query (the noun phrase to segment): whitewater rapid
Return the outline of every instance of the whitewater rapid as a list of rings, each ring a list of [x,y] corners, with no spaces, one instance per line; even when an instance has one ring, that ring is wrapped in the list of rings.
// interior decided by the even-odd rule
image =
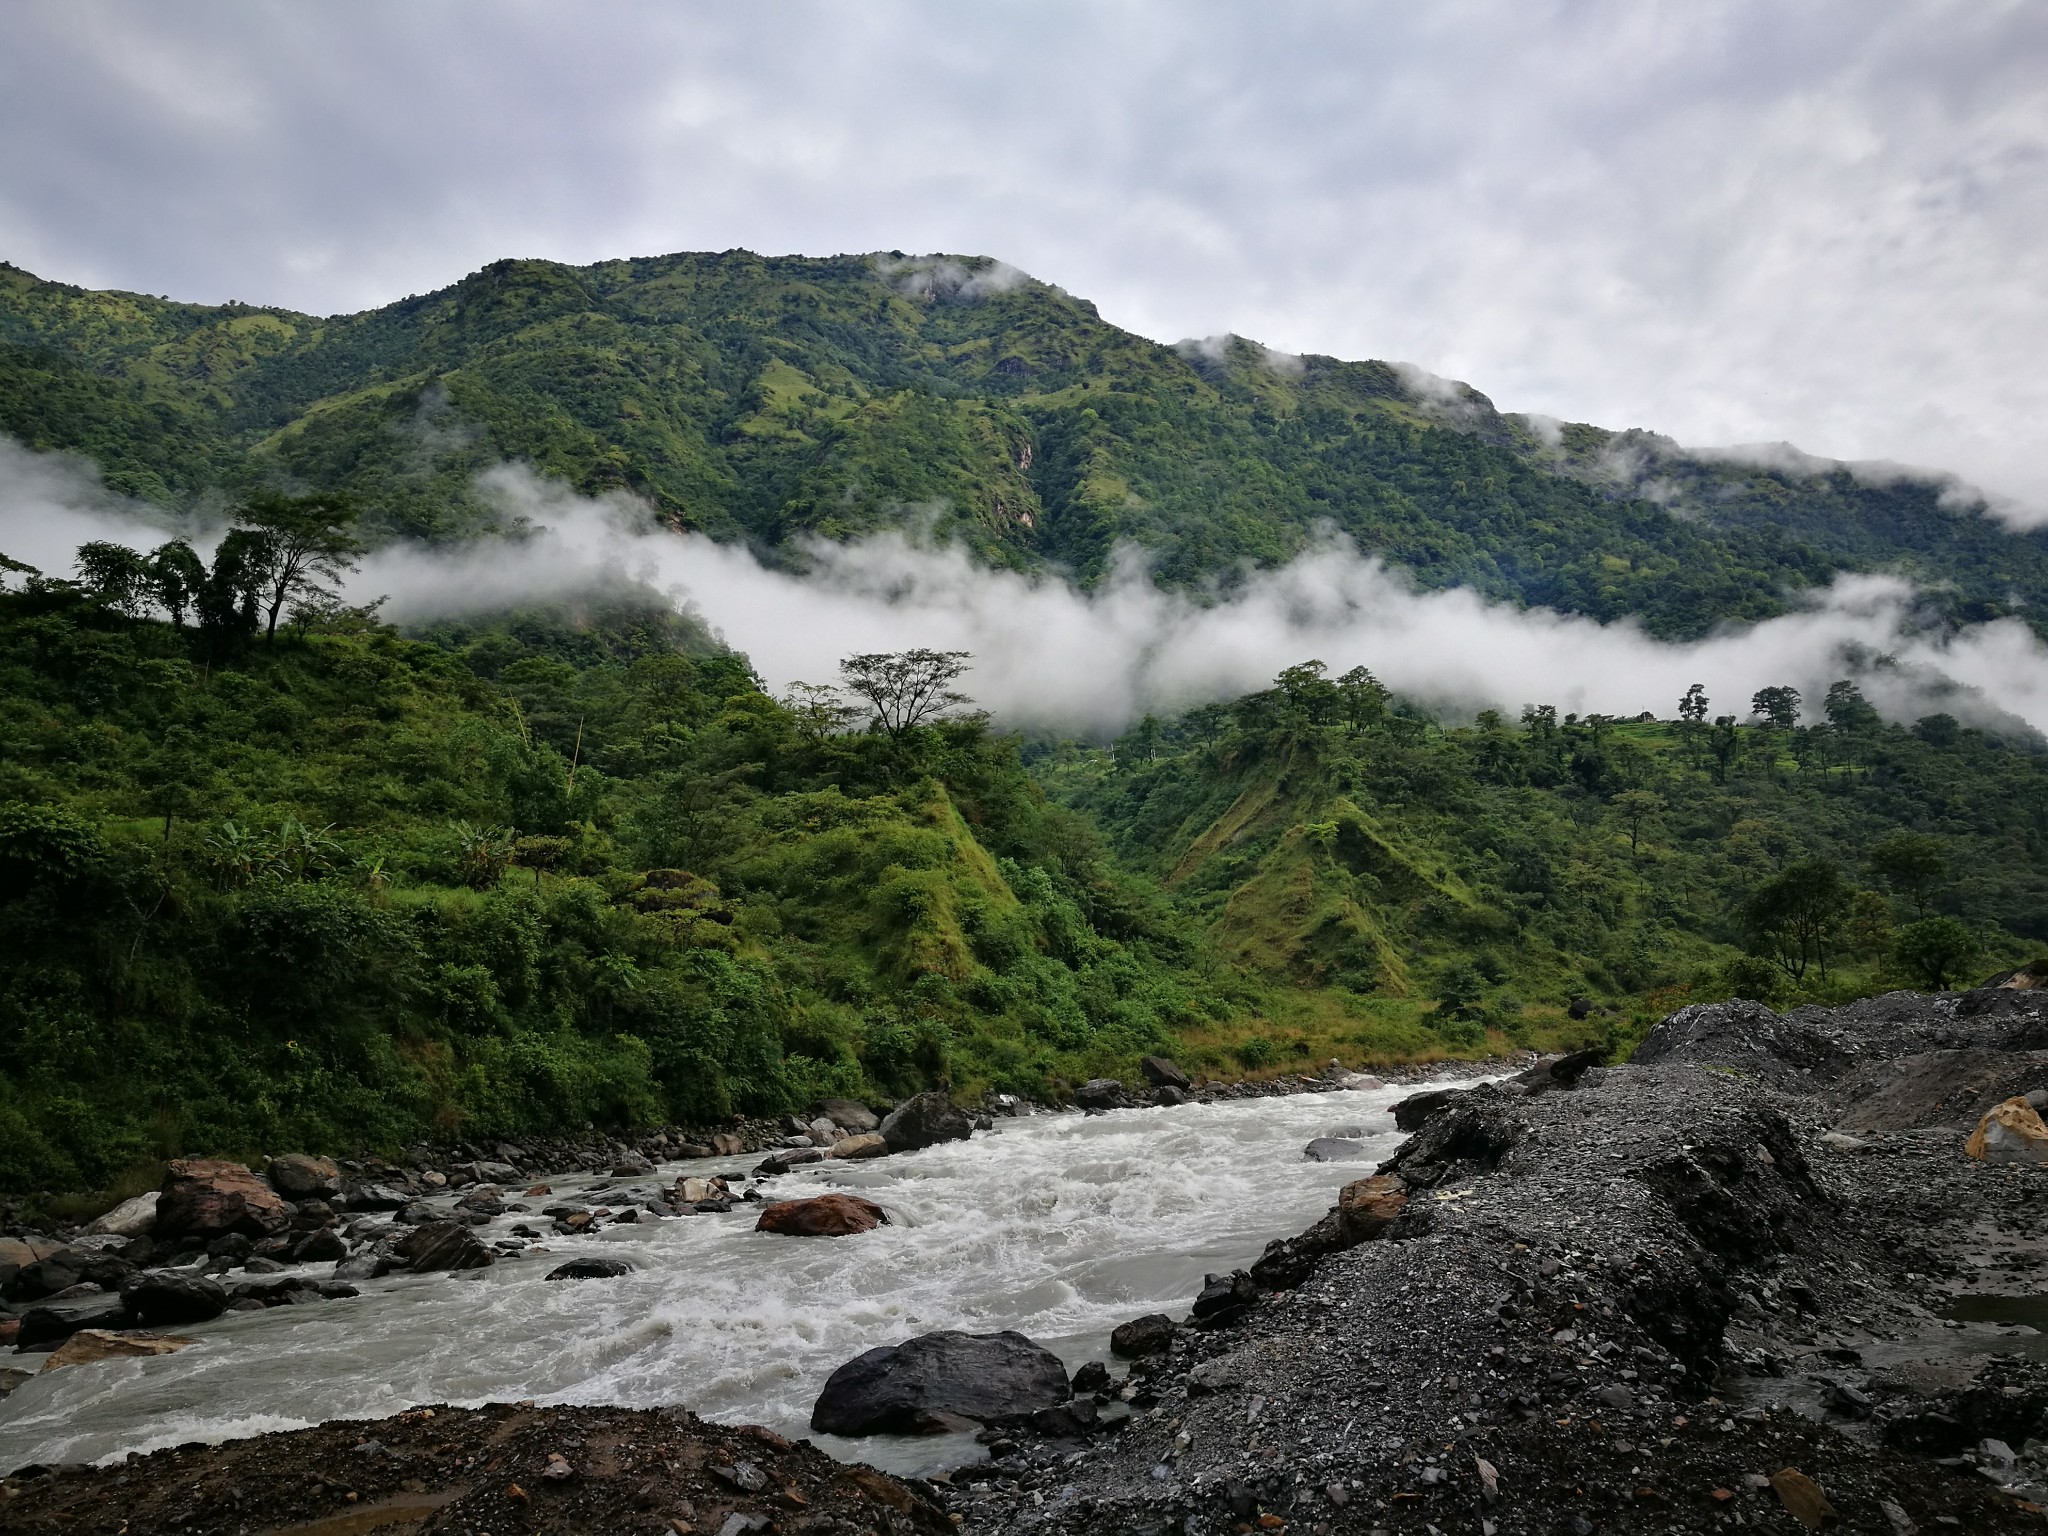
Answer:
[[[462,1275],[397,1276],[363,1283],[359,1298],[239,1314],[177,1332],[196,1341],[177,1355],[66,1368],[34,1379],[0,1402],[0,1467],[114,1459],[126,1453],[392,1413],[417,1404],[533,1400],[543,1404],[681,1405],[718,1421],[760,1423],[792,1437],[807,1435],[810,1406],[831,1371],[864,1350],[937,1329],[1022,1331],[1075,1365],[1106,1355],[1113,1326],[1150,1310],[1183,1316],[1205,1273],[1247,1265],[1271,1238],[1299,1233],[1399,1142],[1389,1109],[1407,1087],[1008,1120],[972,1140],[871,1161],[815,1165],[760,1185],[771,1198],[849,1190],[883,1204],[892,1225],[845,1239],[792,1238],[754,1232],[755,1206],[541,1242],[545,1250]],[[934,1471],[977,1454],[968,1439],[814,1438],[827,1451],[905,1473]],[[665,1164],[654,1180],[551,1179],[555,1198],[597,1204],[692,1173],[734,1172],[751,1159]],[[542,1277],[569,1257],[626,1258],[638,1269],[618,1279],[547,1283]],[[1301,1151],[1311,1137],[1363,1130],[1369,1162],[1309,1163]],[[522,1221],[545,1227],[536,1214],[494,1220],[486,1240]]]

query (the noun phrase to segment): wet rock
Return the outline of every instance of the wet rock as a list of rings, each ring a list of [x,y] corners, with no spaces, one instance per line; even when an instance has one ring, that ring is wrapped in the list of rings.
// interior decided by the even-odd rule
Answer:
[[[1392,1106],[1397,1129],[1411,1133],[1418,1130],[1434,1115],[1447,1108],[1467,1090],[1453,1089],[1435,1089],[1409,1096]]]
[[[838,1368],[829,1378],[814,1407],[809,1425],[814,1431],[853,1436],[919,1432],[941,1414],[988,1422],[1068,1402],[1072,1392],[1064,1367],[1055,1355],[1016,1332],[975,1335],[946,1331],[919,1336],[899,1345],[873,1348]]]
[[[161,1197],[160,1192],[151,1191],[122,1202],[87,1225],[84,1232],[88,1235],[109,1235],[129,1239],[148,1236],[154,1229],[157,1206]]]
[[[822,1161],[827,1154],[816,1147],[782,1149],[772,1153],[754,1168],[755,1176],[779,1176],[798,1166]]]
[[[216,1279],[178,1271],[149,1271],[135,1277],[122,1291],[122,1302],[136,1322],[144,1326],[179,1325],[209,1321],[226,1311],[230,1300],[228,1292]]]
[[[69,1338],[72,1334],[87,1329],[118,1330],[131,1326],[135,1320],[123,1305],[103,1299],[92,1299],[81,1302],[42,1305],[28,1308],[21,1315],[15,1341],[18,1350],[29,1351]]]
[[[219,1160],[187,1159],[170,1162],[160,1193],[153,1235],[160,1239],[194,1236],[211,1239],[231,1232],[258,1239],[287,1229],[291,1215],[280,1196],[242,1164]]]
[[[1123,1084],[1114,1078],[1099,1078],[1084,1082],[1074,1093],[1074,1102],[1084,1110],[1099,1112],[1119,1107],[1123,1098]]]
[[[1071,1385],[1077,1394],[1088,1394],[1107,1391],[1112,1383],[1108,1368],[1103,1362],[1097,1360],[1084,1363],[1073,1375]]]
[[[1168,1085],[1156,1089],[1152,1096],[1152,1102],[1159,1107],[1173,1107],[1190,1102],[1191,1096],[1188,1091]]]
[[[41,1369],[46,1372],[74,1365],[94,1363],[108,1359],[141,1358],[173,1353],[188,1346],[191,1341],[183,1338],[135,1332],[118,1332],[100,1329],[82,1329],[68,1337],[45,1361]]]
[[[347,1245],[335,1228],[327,1227],[309,1233],[292,1251],[292,1260],[297,1263],[338,1262],[347,1257]]]
[[[879,1131],[881,1119],[864,1105],[844,1098],[827,1098],[819,1101],[818,1112],[838,1127],[852,1134],[865,1134]]]
[[[1149,1083],[1158,1088],[1171,1088],[1185,1093],[1193,1087],[1187,1076],[1171,1059],[1155,1055],[1148,1055],[1139,1060],[1139,1071]]]
[[[332,1160],[305,1154],[290,1154],[271,1159],[266,1171],[270,1186],[280,1194],[295,1201],[309,1199],[331,1200],[343,1192],[343,1182],[339,1168]]]
[[[653,1173],[654,1165],[645,1158],[636,1155],[627,1157],[614,1164],[611,1170],[612,1176],[618,1178],[636,1178],[645,1177]]]
[[[1113,1354],[1121,1358],[1141,1358],[1159,1353],[1169,1348],[1178,1332],[1178,1325],[1167,1314],[1156,1313],[1145,1315],[1119,1325],[1111,1334],[1110,1346]]]
[[[770,1203],[762,1208],[755,1230],[785,1235],[833,1237],[868,1231],[888,1222],[883,1208],[871,1201],[852,1195],[835,1193],[803,1199]]]
[[[633,1272],[636,1266],[624,1260],[592,1257],[572,1260],[557,1267],[543,1278],[548,1281],[614,1278]]]
[[[405,1191],[387,1184],[368,1183],[350,1186],[344,1193],[342,1203],[347,1210],[360,1212],[399,1211],[412,1202],[414,1197]]]
[[[710,1141],[711,1155],[731,1157],[742,1156],[746,1150],[744,1139],[737,1134],[726,1132],[713,1134]]]
[[[1361,1160],[1368,1155],[1367,1149],[1361,1142],[1333,1137],[1318,1137],[1311,1140],[1304,1149],[1303,1157],[1310,1162],[1333,1162]]]
[[[1371,1240],[1383,1234],[1401,1214],[1406,1205],[1408,1194],[1406,1181],[1396,1174],[1378,1174],[1348,1184],[1340,1191],[1336,1212],[1340,1233],[1347,1246]]]
[[[435,1207],[424,1201],[411,1201],[395,1213],[395,1219],[401,1224],[415,1227],[438,1220],[443,1219]]]
[[[494,1257],[466,1224],[443,1221],[416,1226],[396,1243],[394,1252],[413,1272],[458,1271],[487,1267],[494,1262]]]
[[[970,1139],[973,1124],[943,1091],[930,1091],[913,1096],[896,1107],[881,1123],[880,1132],[891,1152],[903,1152],[922,1149],[945,1141]]]
[[[1838,1520],[1838,1515],[1818,1485],[1809,1477],[1795,1469],[1787,1468],[1771,1476],[1770,1484],[1786,1511],[1807,1530],[1817,1530]]]
[[[1981,1118],[1964,1148],[1966,1155],[1987,1163],[2048,1166],[2048,1126],[2025,1097],[2013,1097],[1995,1106]]]
[[[836,1159],[863,1159],[889,1155],[890,1148],[885,1138],[878,1133],[859,1133],[849,1135],[838,1141],[831,1149],[828,1155]]]
[[[1241,1318],[1258,1300],[1258,1289],[1250,1274],[1242,1269],[1226,1275],[1207,1274],[1204,1278],[1204,1285],[1192,1304],[1191,1311],[1199,1324],[1210,1327],[1224,1326]]]
[[[1510,1091],[1529,1096],[1558,1088],[1574,1089],[1586,1073],[1604,1060],[1605,1051],[1595,1048],[1562,1055],[1545,1057],[1509,1080],[1504,1086]]]

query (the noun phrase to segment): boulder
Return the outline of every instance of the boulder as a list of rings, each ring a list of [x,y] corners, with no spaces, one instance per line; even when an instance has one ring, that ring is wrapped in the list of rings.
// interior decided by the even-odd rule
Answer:
[[[1346,1185],[1340,1192],[1335,1214],[1340,1239],[1347,1247],[1381,1236],[1405,1208],[1408,1196],[1406,1182],[1397,1175],[1375,1175]]]
[[[634,1271],[635,1266],[626,1260],[590,1257],[572,1260],[554,1269],[543,1278],[548,1281],[605,1278],[616,1278]]]
[[[125,1307],[118,1302],[102,1296],[28,1308],[21,1316],[15,1340],[18,1350],[29,1351],[65,1339],[84,1329],[117,1330],[131,1326],[134,1320]]]
[[[1073,1393],[1059,1357],[1016,1332],[975,1335],[945,1331],[918,1336],[900,1345],[873,1348],[838,1368],[829,1378],[814,1407],[809,1426],[817,1432],[854,1436],[882,1433],[917,1433],[943,1424],[946,1416],[985,1421],[1030,1413],[1067,1402]]]
[[[330,1200],[342,1194],[343,1182],[338,1166],[329,1159],[303,1154],[289,1154],[272,1159],[267,1168],[267,1176],[272,1188],[285,1197],[295,1200],[314,1199]]]
[[[1202,1289],[1190,1309],[1198,1323],[1208,1326],[1221,1326],[1240,1318],[1259,1299],[1257,1286],[1248,1272],[1241,1270],[1226,1275],[1206,1274]]]
[[[828,1155],[836,1159],[862,1159],[889,1155],[890,1149],[886,1139],[877,1132],[850,1134],[834,1144]]]
[[[350,1186],[345,1192],[342,1202],[346,1209],[353,1211],[397,1211],[412,1203],[414,1197],[406,1192],[387,1184],[370,1183]]]
[[[1074,1102],[1085,1111],[1101,1112],[1119,1107],[1123,1097],[1123,1084],[1114,1078],[1100,1078],[1087,1081],[1074,1091]]]
[[[159,1238],[198,1236],[209,1239],[232,1233],[258,1239],[287,1229],[291,1215],[280,1196],[243,1165],[223,1160],[185,1159],[170,1162],[156,1209],[155,1236]]]
[[[458,1271],[486,1267],[495,1262],[492,1253],[485,1248],[468,1225],[450,1221],[438,1221],[416,1226],[396,1243],[394,1252],[413,1272]]]
[[[843,1130],[857,1134],[877,1132],[881,1120],[867,1107],[854,1101],[841,1098],[829,1098],[819,1101],[818,1112]]]
[[[1964,1149],[1968,1156],[1992,1164],[2021,1164],[2048,1167],[2048,1126],[2025,1097],[2013,1097],[1995,1106],[1982,1117]]]
[[[317,1230],[309,1234],[291,1251],[292,1262],[302,1263],[325,1262],[338,1262],[347,1257],[347,1245],[335,1229],[330,1227]]]
[[[868,1231],[889,1221],[880,1205],[857,1196],[835,1193],[803,1199],[775,1202],[763,1207],[755,1230],[785,1235],[835,1237]]]
[[[746,1150],[743,1138],[733,1133],[718,1133],[711,1136],[712,1155],[729,1157],[743,1155]]]
[[[112,1359],[139,1358],[173,1353],[186,1347],[191,1340],[147,1333],[113,1331],[95,1328],[81,1330],[73,1334],[46,1359],[41,1369],[46,1372],[70,1366]]]
[[[1409,1096],[1392,1107],[1397,1129],[1404,1132],[1415,1132],[1432,1116],[1451,1105],[1466,1090],[1450,1089],[1436,1089]]]
[[[1121,1358],[1140,1358],[1164,1351],[1171,1345],[1179,1327],[1165,1314],[1155,1312],[1120,1324],[1111,1334],[1110,1345],[1112,1353]]]
[[[896,1107],[881,1122],[880,1133],[891,1152],[903,1152],[921,1149],[946,1141],[970,1139],[973,1123],[943,1092],[929,1091],[914,1096]]]
[[[611,1175],[616,1178],[641,1178],[652,1174],[654,1170],[653,1164],[643,1156],[631,1155],[618,1161],[611,1169]]]
[[[135,1277],[122,1291],[122,1303],[137,1322],[145,1326],[190,1324],[213,1320],[226,1311],[231,1297],[219,1282],[205,1276],[179,1271],[149,1271]]]
[[[87,1225],[85,1232],[88,1236],[107,1235],[127,1239],[149,1236],[153,1230],[161,1192],[151,1191],[122,1202]]]
[[[1076,1394],[1106,1392],[1112,1384],[1108,1367],[1102,1361],[1092,1360],[1084,1364],[1073,1375],[1071,1384]]]
[[[755,1176],[777,1176],[788,1172],[795,1167],[824,1160],[828,1153],[814,1146],[799,1148],[785,1148],[772,1153],[754,1168]]]
[[[1365,1158],[1368,1154],[1364,1144],[1354,1140],[1326,1137],[1318,1137],[1311,1140],[1304,1149],[1304,1159],[1314,1162],[1356,1161]]]
[[[1157,1088],[1152,1095],[1152,1102],[1159,1107],[1174,1107],[1190,1102],[1191,1096],[1189,1092],[1169,1085]]]
[[[63,1249],[66,1245],[53,1239],[0,1237],[0,1264],[11,1264],[19,1268],[24,1268]]]
[[[813,1145],[822,1148],[829,1148],[842,1138],[844,1134],[835,1122],[826,1117],[821,1116],[806,1125],[806,1134]]]
[[[1149,1083],[1158,1088],[1172,1088],[1185,1092],[1191,1088],[1191,1082],[1172,1060],[1161,1056],[1149,1055],[1140,1059],[1139,1070]]]

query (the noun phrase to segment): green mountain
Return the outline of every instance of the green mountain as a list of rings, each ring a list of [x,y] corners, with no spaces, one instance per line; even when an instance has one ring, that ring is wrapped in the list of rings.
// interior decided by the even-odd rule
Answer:
[[[446,289],[355,315],[322,318],[245,305],[212,307],[71,287],[0,266],[0,429],[33,446],[89,454],[116,488],[169,505],[265,483],[355,493],[382,534],[459,539],[490,521],[470,484],[479,468],[519,459],[586,492],[630,488],[675,524],[772,551],[929,517],[999,566],[1058,566],[1091,583],[1122,539],[1153,552],[1159,581],[1194,589],[1300,552],[1329,524],[1434,587],[1464,584],[1499,599],[1613,618],[1634,613],[1661,636],[1698,635],[1719,621],[1764,618],[1840,570],[1901,570],[1924,581],[1956,620],[2040,611],[2048,596],[2048,533],[2015,534],[1932,479],[1864,479],[1836,465],[1771,468],[1687,455],[1659,438],[1576,425],[1547,433],[1469,391],[1376,362],[1276,358],[1249,341],[1167,348],[1104,323],[1090,304],[979,258],[769,258],[732,251],[569,266],[502,260]]]

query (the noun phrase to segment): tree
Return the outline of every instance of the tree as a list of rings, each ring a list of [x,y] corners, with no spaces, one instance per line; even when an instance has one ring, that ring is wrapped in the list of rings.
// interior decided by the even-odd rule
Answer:
[[[1947,990],[1952,979],[1957,979],[1979,954],[1979,943],[1966,925],[1950,916],[1919,920],[1899,930],[1892,944],[1892,960],[1907,974],[1929,991]]]
[[[1637,789],[1630,789],[1616,796],[1611,803],[1611,809],[1628,831],[1632,856],[1637,852],[1640,834],[1646,826],[1653,824],[1659,813],[1666,808],[1666,800],[1653,792]]]
[[[1920,718],[1912,728],[1912,734],[1920,740],[1935,748],[1946,748],[1954,745],[1960,737],[1962,727],[1955,717],[1946,713],[1937,713]]]
[[[1333,723],[1338,713],[1341,696],[1337,685],[1326,678],[1326,665],[1317,659],[1286,668],[1277,676],[1276,685],[1289,712],[1309,725],[1321,726]]]
[[[814,743],[846,729],[860,716],[860,708],[845,701],[838,690],[828,685],[797,682],[791,684],[790,692],[777,702],[793,717],[800,733]]]
[[[359,512],[347,498],[329,492],[296,497],[269,491],[246,500],[236,515],[237,525],[260,536],[261,600],[265,610],[265,638],[274,638],[279,616],[288,600],[305,599],[339,603],[338,582],[354,568],[365,547],[353,531]]]
[[[1751,706],[1753,712],[1762,722],[1779,729],[1790,729],[1797,725],[1801,701],[1800,695],[1796,689],[1787,685],[1762,688],[1753,695]]]
[[[93,541],[79,546],[76,555],[76,566],[81,584],[91,599],[130,618],[139,618],[146,612],[155,596],[149,559],[125,546],[105,541]]]
[[[1853,682],[1842,680],[1830,685],[1823,704],[1823,711],[1829,723],[1838,730],[1847,733],[1868,729],[1878,723],[1878,713],[1867,701]]]
[[[1680,737],[1690,763],[1697,768],[1699,760],[1699,745],[1709,707],[1709,700],[1702,684],[1696,682],[1691,684],[1679,702],[1678,709]]]
[[[1834,864],[1824,859],[1809,859],[1793,864],[1757,890],[1745,905],[1743,916],[1756,951],[1797,982],[1810,966],[1817,966],[1823,978],[1827,975],[1828,959],[1837,928],[1850,903],[1851,890]]]
[[[1336,681],[1340,712],[1349,733],[1355,735],[1377,726],[1383,721],[1391,692],[1362,665],[1346,671]]]
[[[908,732],[956,707],[972,702],[968,697],[951,689],[950,684],[967,670],[970,652],[936,652],[922,648],[900,653],[875,653],[848,657],[839,664],[848,691],[868,701],[874,711],[874,718],[893,739],[901,740]]]
[[[266,580],[269,542],[266,535],[254,530],[233,528],[216,548],[212,565],[192,600],[202,633],[215,641],[237,641],[253,633],[257,625],[259,596]]]
[[[149,563],[156,601],[168,612],[175,627],[182,628],[207,580],[207,569],[191,546],[184,540],[177,538],[162,545],[151,555]]]
[[[1846,943],[1853,952],[1870,956],[1878,956],[1887,952],[1895,935],[1890,903],[1882,893],[1871,890],[1858,890],[1852,899],[1845,928]]]
[[[1712,761],[1711,773],[1715,783],[1724,785],[1741,754],[1741,739],[1733,716],[1717,717],[1708,736],[1708,746]]]
[[[1946,867],[1943,844],[1934,837],[1902,831],[1890,834],[1873,845],[1866,856],[1866,866],[1872,874],[1912,901],[1916,914],[1924,916],[1934,885],[1942,878]]]
[[[1485,990],[1485,980],[1470,962],[1461,960],[1451,963],[1440,975],[1432,992],[1437,1004],[1436,1017],[1445,1020],[1467,1017],[1477,1010]]]

